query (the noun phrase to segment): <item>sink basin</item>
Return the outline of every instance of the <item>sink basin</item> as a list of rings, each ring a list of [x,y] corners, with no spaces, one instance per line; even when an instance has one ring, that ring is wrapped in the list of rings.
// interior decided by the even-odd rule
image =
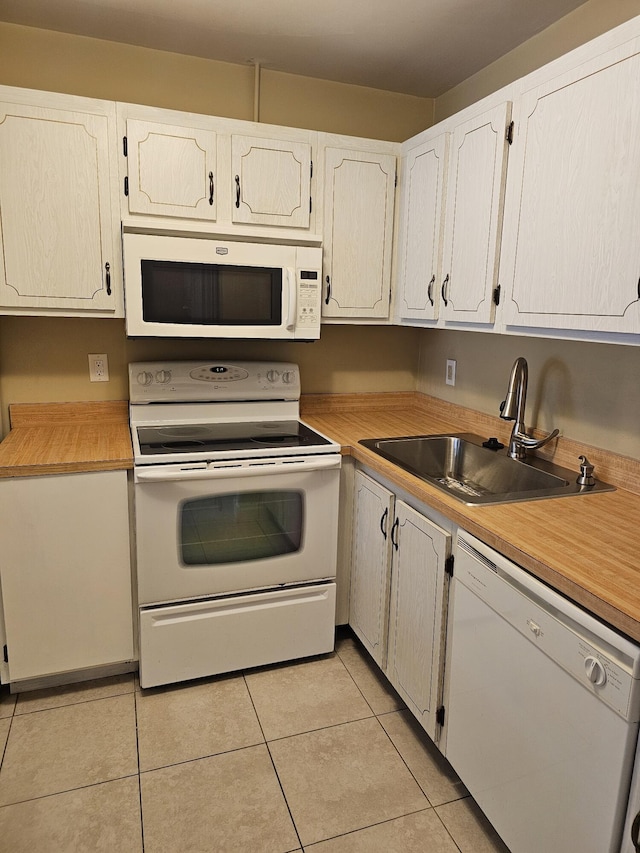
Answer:
[[[468,504],[494,504],[615,490],[612,486],[599,482],[592,486],[580,486],[576,483],[578,471],[570,471],[534,457],[521,461],[512,459],[506,455],[506,449],[496,451],[482,446],[483,438],[477,435],[465,434],[415,436],[361,440],[361,444],[384,458]]]

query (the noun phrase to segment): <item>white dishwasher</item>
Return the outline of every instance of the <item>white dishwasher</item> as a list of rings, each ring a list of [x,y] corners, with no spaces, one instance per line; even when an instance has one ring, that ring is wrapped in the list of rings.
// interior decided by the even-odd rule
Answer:
[[[443,752],[512,853],[619,853],[638,731],[640,696],[640,648],[603,624],[470,535],[461,532],[457,543],[449,611],[449,650],[446,701],[446,741]]]

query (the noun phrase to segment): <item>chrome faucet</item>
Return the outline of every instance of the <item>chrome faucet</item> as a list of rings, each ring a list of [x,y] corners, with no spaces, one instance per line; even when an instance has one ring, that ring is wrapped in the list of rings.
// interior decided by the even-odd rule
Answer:
[[[543,446],[559,434],[559,429],[555,430],[543,439],[538,440],[527,434],[525,420],[525,411],[528,376],[528,367],[526,359],[518,356],[513,366],[511,373],[506,397],[500,406],[500,418],[509,421],[515,421],[511,435],[507,454],[513,459],[525,459],[527,449],[533,450]]]

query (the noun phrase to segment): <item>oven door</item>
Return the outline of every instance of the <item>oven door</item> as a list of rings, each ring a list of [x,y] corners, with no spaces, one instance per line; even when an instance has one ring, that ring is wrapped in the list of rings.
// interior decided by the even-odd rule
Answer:
[[[292,457],[280,460],[267,459],[228,463],[194,463],[192,467],[176,465],[155,465],[135,469],[136,540],[139,604],[144,605],[201,598],[234,592],[274,588],[335,577],[340,456],[336,453],[312,457]]]

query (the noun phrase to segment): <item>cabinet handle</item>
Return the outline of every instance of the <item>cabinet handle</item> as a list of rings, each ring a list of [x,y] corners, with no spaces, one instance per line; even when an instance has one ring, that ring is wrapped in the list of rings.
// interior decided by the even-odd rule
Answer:
[[[330,277],[328,274],[326,277],[326,283],[327,287],[326,291],[325,304],[328,305],[330,300],[331,294],[331,284]]]
[[[631,840],[635,848],[635,850],[640,852],[640,843],[639,839],[640,829],[640,812],[635,817],[632,824],[631,833]]]
[[[391,540],[392,544],[396,551],[398,550],[397,534],[394,538],[394,530],[396,534],[399,526],[399,518],[396,517],[391,530]]]
[[[105,277],[106,289],[107,295],[111,296],[111,282],[110,267],[110,263],[106,261],[105,266]]]
[[[209,172],[209,204],[213,206],[214,200],[214,179],[213,172]]]
[[[239,175],[235,175],[236,191],[236,199],[235,204],[236,208],[240,208],[240,197],[241,193],[240,184],[240,180]]]
[[[447,304],[448,306],[448,301],[446,297],[447,291],[447,287],[449,283],[449,275],[448,273],[443,282],[441,291],[442,299],[446,308]]]
[[[386,541],[387,538],[387,527],[388,513],[389,511],[387,507],[383,513],[380,520],[380,528],[383,536]]]
[[[430,304],[434,307],[433,292],[433,286],[435,282],[435,274],[433,274],[429,283],[427,293]]]

